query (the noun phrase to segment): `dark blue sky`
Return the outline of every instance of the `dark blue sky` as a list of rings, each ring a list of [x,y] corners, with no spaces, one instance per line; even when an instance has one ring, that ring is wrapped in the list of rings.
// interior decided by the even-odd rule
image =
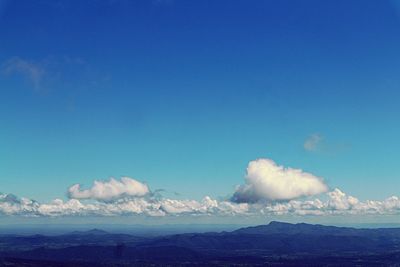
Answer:
[[[361,198],[381,198],[398,193],[400,183],[398,167],[399,149],[400,20],[398,2],[365,0],[355,1],[221,1],[152,0],[134,1],[0,1],[0,60],[2,68],[0,78],[0,190],[46,201],[58,196],[72,183],[91,184],[94,179],[125,175],[145,181],[154,189],[165,189],[168,194],[179,193],[181,197],[226,196],[241,182],[248,162],[260,157],[272,158],[280,164],[303,169],[325,178],[330,187],[338,187]],[[307,150],[302,146],[311,135],[320,136],[317,146]]]

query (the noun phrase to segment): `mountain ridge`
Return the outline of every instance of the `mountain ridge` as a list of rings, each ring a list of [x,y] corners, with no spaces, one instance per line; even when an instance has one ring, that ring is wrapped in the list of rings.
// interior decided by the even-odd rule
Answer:
[[[105,265],[122,262],[132,264],[138,263],[155,264],[168,262],[172,266],[181,261],[189,262],[187,266],[217,266],[240,262],[254,266],[261,266],[276,262],[287,264],[291,259],[295,263],[308,262],[307,266],[315,261],[336,262],[341,264],[345,262],[363,263],[368,266],[383,266],[387,263],[396,263],[400,258],[400,228],[359,229],[348,227],[341,227],[302,223],[293,224],[284,222],[273,221],[268,224],[241,228],[228,232],[187,233],[144,238],[126,234],[113,234],[96,228],[88,231],[80,231],[58,236],[0,236],[0,260],[9,258],[39,261],[58,261],[63,262],[69,259],[85,262],[100,262]]]

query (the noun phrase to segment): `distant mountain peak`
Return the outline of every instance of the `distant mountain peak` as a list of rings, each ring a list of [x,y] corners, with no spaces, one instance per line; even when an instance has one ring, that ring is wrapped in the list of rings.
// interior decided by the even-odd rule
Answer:
[[[303,223],[298,223],[294,224],[292,223],[275,221],[271,221],[269,224],[243,228],[234,231],[235,233],[256,234],[306,234],[317,234],[326,233],[324,234],[331,233],[342,233],[348,229],[341,227],[330,226],[318,225]]]
[[[77,235],[102,235],[109,234],[109,233],[105,231],[100,229],[95,228],[90,230],[84,231],[75,231],[70,234]]]
[[[87,233],[94,234],[107,234],[109,233],[105,231],[100,229],[94,228],[94,229],[87,231]]]
[[[286,222],[276,221],[270,221],[268,225],[272,225],[270,226],[275,225],[294,225],[294,224]]]

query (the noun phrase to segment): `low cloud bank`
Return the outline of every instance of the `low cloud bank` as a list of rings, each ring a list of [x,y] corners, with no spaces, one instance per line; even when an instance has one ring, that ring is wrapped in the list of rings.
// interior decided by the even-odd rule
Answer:
[[[183,215],[194,216],[204,215],[207,216],[256,216],[289,215],[313,215],[317,216],[332,215],[385,215],[400,214],[400,199],[395,196],[390,197],[382,201],[376,201],[368,200],[363,202],[354,197],[348,195],[337,188],[321,196],[326,200],[322,200],[318,198],[306,200],[293,200],[285,202],[236,203],[229,201],[219,201],[206,196],[200,201],[192,200],[162,199],[157,199],[149,197],[130,197],[123,198],[110,202],[96,201],[91,203],[76,199],[72,199],[65,201],[60,199],[56,199],[48,203],[40,203],[31,199],[19,198],[10,194],[0,194],[0,214],[7,215],[32,216],[48,216],[52,217],[61,216],[127,216],[142,215],[154,217],[155,216],[179,216]]]

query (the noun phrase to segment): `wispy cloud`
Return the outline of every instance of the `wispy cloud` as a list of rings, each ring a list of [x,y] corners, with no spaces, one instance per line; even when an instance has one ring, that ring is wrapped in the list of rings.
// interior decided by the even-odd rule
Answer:
[[[2,68],[2,73],[6,75],[20,75],[28,81],[32,85],[35,90],[39,90],[41,88],[43,79],[46,72],[45,68],[41,64],[18,57],[14,57],[3,63]]]
[[[307,151],[312,152],[316,152],[321,150],[321,145],[323,140],[323,136],[321,134],[315,133],[313,134],[311,134],[305,141],[303,145],[304,149]]]
[[[326,139],[322,134],[318,133],[314,133],[310,135],[309,135],[304,142],[303,145],[304,150],[311,153],[316,153],[326,155],[336,155],[350,149],[350,145],[349,144],[333,142],[335,143],[333,143]]]
[[[12,57],[0,64],[0,74],[7,77],[13,77],[24,80],[31,89],[38,93],[48,93],[53,91],[66,89],[72,91],[80,90],[80,88],[84,88],[95,87],[102,83],[109,81],[110,76],[96,71],[96,68],[91,66],[86,60],[77,56],[62,55],[64,56],[50,56],[35,60],[28,59],[20,57]],[[69,108],[72,109],[69,102]]]

